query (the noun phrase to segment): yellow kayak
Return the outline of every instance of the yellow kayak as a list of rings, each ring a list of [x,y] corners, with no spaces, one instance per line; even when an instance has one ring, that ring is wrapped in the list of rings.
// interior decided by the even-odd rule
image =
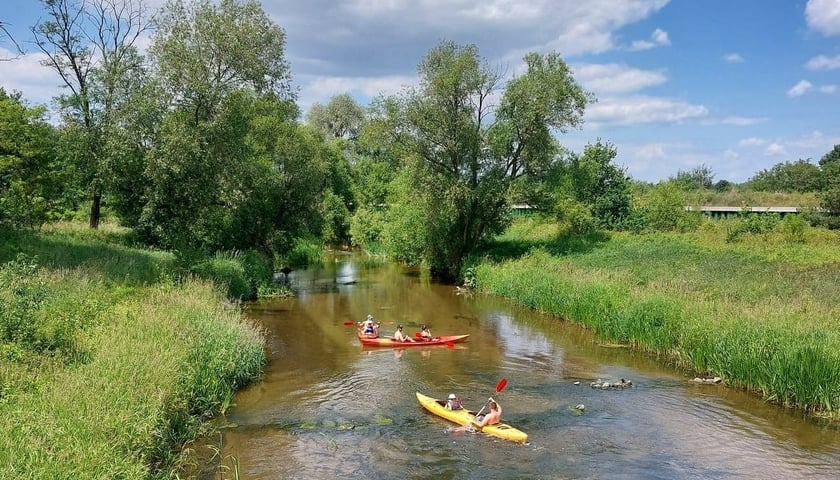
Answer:
[[[446,409],[446,401],[432,398],[417,392],[416,395],[419,402],[425,409],[437,415],[462,426],[466,426],[470,424],[474,421],[476,412],[465,409],[453,410]],[[483,432],[503,439],[521,443],[527,442],[527,434],[505,423],[500,423],[493,425],[488,425],[479,429],[472,423],[472,427]]]

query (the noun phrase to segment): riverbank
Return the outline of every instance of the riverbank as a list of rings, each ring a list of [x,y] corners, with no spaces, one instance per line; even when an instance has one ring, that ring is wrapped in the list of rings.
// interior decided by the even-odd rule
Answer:
[[[0,478],[167,478],[181,466],[183,446],[206,428],[205,420],[229,407],[235,390],[260,375],[264,362],[262,333],[244,319],[237,305],[226,301],[224,293],[208,282],[176,276],[171,254],[127,247],[123,232],[105,227],[101,231],[70,230],[36,233],[0,232],[0,297],[2,305],[0,348],[0,443]]]
[[[617,342],[652,353],[694,375],[716,376],[732,387],[754,391],[765,399],[837,421],[840,417],[840,304],[840,241],[836,232],[809,228],[802,242],[790,243],[781,232],[750,236],[727,244],[727,222],[708,222],[694,234],[594,234],[583,238],[563,235],[556,224],[525,218],[498,239],[481,262],[471,270],[478,289],[590,328],[606,341]]]

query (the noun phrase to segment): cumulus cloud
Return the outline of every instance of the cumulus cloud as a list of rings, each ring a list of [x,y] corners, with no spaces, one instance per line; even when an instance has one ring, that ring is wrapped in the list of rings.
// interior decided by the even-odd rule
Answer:
[[[806,80],[801,80],[789,90],[788,89],[787,96],[790,97],[798,97],[803,95],[814,86],[808,81]]]
[[[728,63],[740,63],[744,61],[743,57],[740,54],[736,53],[730,53],[725,55],[724,55],[723,59]]]
[[[764,152],[764,156],[775,156],[782,155],[786,154],[786,150],[784,146],[778,143],[774,142],[767,146]]]
[[[620,64],[585,64],[572,66],[573,73],[576,80],[585,88],[598,94],[603,93],[634,92],[644,88],[661,84],[666,82],[667,78],[662,72],[639,69]]]
[[[670,45],[670,40],[667,32],[657,28],[651,35],[649,40],[644,40],[634,41],[628,49],[632,51],[638,51],[651,49],[660,46],[665,46]]]
[[[829,57],[824,55],[820,55],[811,59],[807,62],[806,67],[810,70],[816,71],[825,70],[832,70],[840,68],[840,55]]]
[[[810,28],[827,36],[831,36],[840,34],[840,3],[836,0],[808,0],[805,9],[806,22]]]
[[[598,124],[629,125],[664,123],[679,123],[683,121],[700,118],[708,115],[708,110],[705,106],[692,104],[682,101],[646,96],[632,96],[625,98],[605,98],[590,107],[586,114],[586,121]]]

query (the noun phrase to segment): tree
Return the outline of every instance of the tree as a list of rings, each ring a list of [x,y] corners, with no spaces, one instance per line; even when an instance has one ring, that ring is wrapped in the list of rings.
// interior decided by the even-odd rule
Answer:
[[[326,106],[316,102],[312,105],[306,117],[307,123],[330,137],[354,140],[358,137],[365,120],[365,110],[348,94],[341,94],[331,98]]]
[[[292,100],[294,96],[290,84],[290,71],[284,55],[285,45],[285,31],[273,23],[256,0],[223,0],[217,5],[207,0],[198,0],[188,5],[180,0],[171,0],[156,20],[157,30],[150,49],[162,84],[168,91],[176,106],[191,110],[195,123],[212,119],[225,97],[238,89],[249,88],[260,94],[273,94],[282,99]]]
[[[835,218],[840,217],[840,143],[822,157],[819,162],[823,183],[823,189],[819,194],[821,201],[821,207],[829,212]]]
[[[748,185],[753,189],[759,191],[808,192],[814,192],[822,189],[821,169],[806,159],[801,159],[794,162],[778,163],[768,170],[762,170],[747,181]]]
[[[590,144],[586,146],[581,157],[573,156],[568,167],[567,188],[574,193],[574,198],[579,202],[588,207],[598,226],[602,228],[613,229],[622,228],[624,219],[630,214],[631,202],[630,180],[623,169],[611,163],[617,155],[617,150],[612,144],[604,143],[599,139],[595,144]]]
[[[501,78],[499,73],[485,65],[474,45],[460,46],[445,40],[430,51],[419,64],[420,88],[405,90],[402,97],[391,103],[395,116],[390,133],[395,143],[399,144],[402,163],[411,166],[413,204],[423,207],[425,244],[423,252],[435,275],[451,280],[458,279],[465,260],[482,242],[503,229],[509,221],[508,189],[519,177],[542,174],[556,164],[560,149],[552,134],[581,124],[583,111],[590,97],[574,80],[570,71],[558,53],[528,54],[525,58],[526,73],[510,79],[495,108]]]
[[[84,175],[91,201],[89,222],[90,228],[98,228],[101,214],[101,202],[107,174],[103,139],[112,124],[119,93],[126,91],[119,86],[128,72],[140,68],[140,57],[133,46],[148,27],[143,0],[86,0],[79,3],[69,0],[42,0],[48,19],[32,27],[36,46],[47,56],[43,63],[57,73],[70,93],[59,98],[65,121],[79,124],[78,148],[79,170]]]
[[[156,20],[157,29],[150,51],[160,87],[171,100],[170,110],[159,130],[158,139],[148,156],[144,208],[139,220],[144,234],[152,241],[185,251],[258,248],[270,254],[291,244],[291,239],[303,231],[318,231],[326,171],[321,138],[312,131],[303,130],[294,122],[299,113],[289,83],[290,73],[284,56],[285,32],[271,21],[256,1],[223,0],[218,4],[203,0],[187,5],[180,1],[171,1]]]
[[[7,28],[7,22],[0,21],[0,46],[5,41],[9,42],[14,49],[9,50],[13,55],[16,54],[18,55],[23,54],[23,50],[20,46],[17,41]],[[12,60],[16,58],[15,56],[11,57],[0,57],[0,61],[8,61]]]
[[[57,140],[56,130],[45,121],[45,108],[42,106],[31,108],[25,105],[18,94],[8,95],[4,89],[0,88],[0,224],[4,224],[17,228],[39,228],[47,218],[48,213],[59,201],[60,191],[62,183],[61,167],[55,147]]]
[[[690,171],[691,172],[679,170],[675,177],[669,179],[684,190],[710,189],[713,187],[714,175],[711,168],[704,164],[697,167]]]

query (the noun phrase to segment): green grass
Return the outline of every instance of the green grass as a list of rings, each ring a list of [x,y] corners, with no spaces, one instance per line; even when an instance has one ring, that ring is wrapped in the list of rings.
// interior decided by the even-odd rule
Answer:
[[[206,281],[174,278],[170,270],[172,259],[169,254],[132,249],[110,232],[77,234],[62,229],[40,233],[0,233],[6,241],[0,249],[3,262],[22,252],[29,255],[0,268],[0,292],[4,309],[0,327],[0,445],[0,478],[117,478],[136,479],[173,477],[178,471],[183,444],[198,435],[206,425],[202,420],[229,407],[234,391],[260,374],[264,360],[262,334],[244,320],[237,305],[227,302],[219,288]],[[35,255],[43,267],[33,269]]]
[[[503,237],[474,270],[477,287],[490,293],[508,297],[524,305],[585,325],[607,340],[625,343],[672,361],[693,372],[721,376],[732,386],[755,391],[774,402],[837,418],[840,411],[840,327],[835,319],[840,318],[840,256],[837,232],[807,231],[805,243],[784,243],[781,233],[751,236],[734,245],[725,241],[725,224],[708,224],[695,234],[613,234],[593,240],[558,235],[558,228],[533,219],[520,222]]]

